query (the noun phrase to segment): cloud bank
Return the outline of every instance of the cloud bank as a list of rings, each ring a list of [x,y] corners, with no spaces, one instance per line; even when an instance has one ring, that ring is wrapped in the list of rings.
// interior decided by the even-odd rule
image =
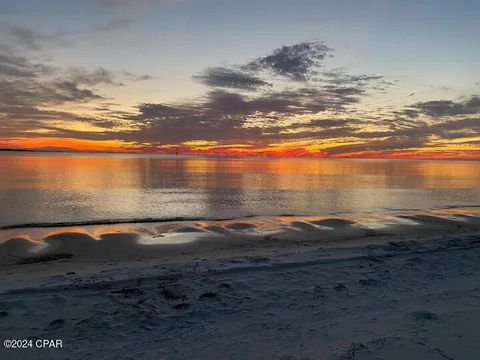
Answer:
[[[114,72],[103,67],[91,68],[77,67],[63,68],[0,51],[0,131],[7,137],[58,137],[94,141],[115,141],[126,144],[123,150],[168,152],[172,146],[183,146],[185,151],[232,154],[287,154],[315,156],[385,156],[417,151],[423,148],[446,149],[452,141],[466,148],[478,145],[480,98],[473,93],[459,100],[431,100],[408,103],[400,108],[382,109],[364,105],[398,85],[397,79],[386,79],[382,74],[353,74],[344,67],[329,68],[326,59],[334,56],[334,49],[321,42],[301,42],[293,45],[284,45],[260,57],[230,66],[210,66],[192,76],[193,80],[207,87],[203,96],[172,102],[142,102],[130,110],[118,110],[103,92],[105,88],[123,86],[133,82],[154,79],[149,75],[136,75],[128,71]],[[21,37],[24,44],[32,49],[45,39],[40,36],[22,32],[12,33],[12,37]],[[77,107],[88,108],[89,112],[72,110]],[[406,93],[405,98],[411,98],[415,93]]]

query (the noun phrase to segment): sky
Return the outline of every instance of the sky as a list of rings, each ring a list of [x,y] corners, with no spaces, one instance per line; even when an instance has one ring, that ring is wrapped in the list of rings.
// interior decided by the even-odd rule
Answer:
[[[480,2],[472,0],[363,0],[232,1],[206,0],[108,0],[60,1],[56,0],[12,1],[0,0],[0,148],[156,153],[174,153],[178,146],[181,153],[244,156],[350,157],[480,159]]]

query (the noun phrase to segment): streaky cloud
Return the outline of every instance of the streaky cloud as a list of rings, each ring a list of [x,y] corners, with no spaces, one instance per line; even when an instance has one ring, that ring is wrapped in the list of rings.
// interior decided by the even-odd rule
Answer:
[[[435,100],[424,102],[419,102],[410,106],[405,110],[405,114],[411,116],[415,116],[422,114],[434,117],[438,117],[462,115],[480,114],[480,97],[473,95],[465,101],[439,100]]]
[[[208,86],[217,87],[238,89],[241,90],[255,90],[264,86],[270,86],[272,85],[258,77],[246,72],[223,67],[211,67],[206,69],[201,73],[193,76],[194,79]]]

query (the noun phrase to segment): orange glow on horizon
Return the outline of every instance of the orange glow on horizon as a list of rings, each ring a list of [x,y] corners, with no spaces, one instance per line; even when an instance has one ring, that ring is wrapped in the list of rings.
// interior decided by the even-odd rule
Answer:
[[[33,150],[52,149],[82,151],[105,152],[113,151],[118,152],[135,152],[135,143],[115,140],[93,140],[69,138],[47,137],[36,137],[34,138],[20,138],[0,139],[0,147],[4,148],[21,149],[29,149]]]
[[[301,146],[295,143],[275,144],[267,146],[260,146],[240,144],[199,146],[195,142],[180,144],[180,153],[184,155],[210,155],[227,156],[292,157],[335,158],[356,158],[415,159],[448,159],[471,160],[480,160],[480,145],[471,145],[453,144],[445,146],[434,146],[419,148],[388,150],[368,150],[349,152],[339,152],[334,154],[328,153],[328,147],[325,143],[320,149],[318,145],[309,145]],[[167,145],[155,147],[144,147],[138,143],[118,140],[97,140],[51,137],[23,137],[19,138],[0,138],[0,148],[39,150],[61,150],[103,152],[175,154],[175,145]]]

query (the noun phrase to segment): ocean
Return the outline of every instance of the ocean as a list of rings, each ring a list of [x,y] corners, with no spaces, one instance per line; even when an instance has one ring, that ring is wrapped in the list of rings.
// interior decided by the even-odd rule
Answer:
[[[143,219],[198,218],[225,218],[250,216],[307,215],[371,214],[407,210],[433,209],[456,206],[472,206],[480,204],[480,162],[364,159],[242,158],[116,154],[85,154],[29,152],[5,152],[0,154],[0,227],[36,223],[48,224],[105,221],[139,221]]]

